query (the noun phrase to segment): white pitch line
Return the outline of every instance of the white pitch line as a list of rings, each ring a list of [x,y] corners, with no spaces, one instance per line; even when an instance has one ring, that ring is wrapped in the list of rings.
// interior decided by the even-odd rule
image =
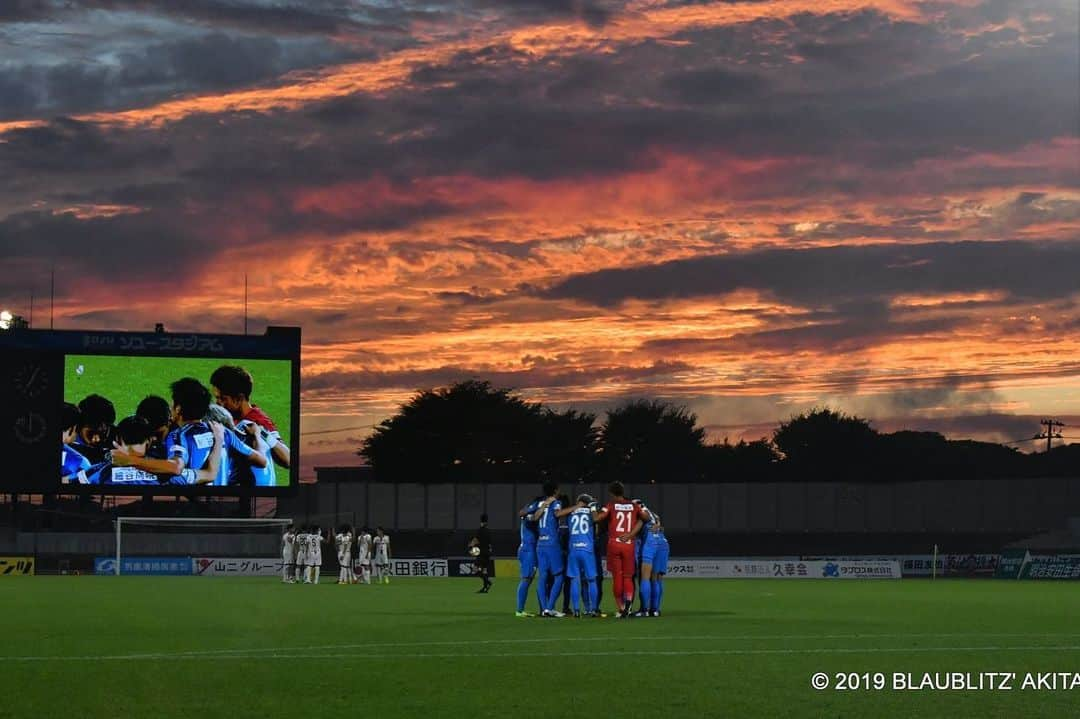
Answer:
[[[367,656],[359,654],[296,654],[324,650],[369,649],[507,645],[523,645],[547,643],[602,642],[613,640],[630,642],[645,641],[697,641],[852,640],[868,640],[890,638],[928,638],[971,637],[971,633],[930,633],[916,634],[894,633],[888,634],[782,635],[741,635],[628,637],[619,635],[588,637],[517,638],[505,639],[343,644],[290,647],[244,648],[167,652],[151,652],[80,656],[47,655],[29,656],[0,656],[0,661],[65,661],[191,659],[204,658],[237,658],[267,656],[293,656],[297,658],[331,656]],[[1023,637],[1027,638],[1050,637],[1058,639],[1080,637],[1080,634],[1047,633],[1043,634],[1008,633],[986,633],[977,636],[989,638]],[[447,656],[530,656],[530,654],[515,653],[503,655],[491,654],[451,654]],[[663,655],[664,651],[644,651],[638,653]],[[386,654],[382,656],[427,656],[403,654]],[[574,652],[552,656],[578,656]],[[751,650],[714,650],[736,652]],[[759,650],[781,652],[790,650]],[[547,656],[542,653],[533,656]]]
[[[405,648],[452,646],[504,645],[575,642],[602,642],[610,640],[629,641],[777,641],[860,640],[890,638],[927,638],[972,637],[972,632],[960,633],[900,633],[797,635],[695,635],[645,636],[629,637],[615,634],[591,637],[567,637],[521,638],[474,640],[450,640],[417,642],[361,643],[253,648],[235,648],[165,652],[144,652],[109,655],[118,659],[156,659],[176,657],[211,657],[235,654],[245,654],[317,651],[326,650]],[[1047,633],[1043,634],[1015,633],[978,633],[978,637],[995,638],[1008,638],[1013,637],[1036,638],[1042,637],[1063,638],[1080,637],[1080,634]],[[67,661],[81,659],[91,660],[101,658],[96,656],[72,657],[54,655],[50,656],[14,657],[0,657],[0,661],[19,659],[24,660],[54,660]]]
[[[850,654],[894,654],[948,652],[1054,651],[1080,651],[1080,645],[1072,646],[1037,645],[1031,646],[924,647],[868,648],[839,647],[835,648],[726,649],[710,650],[666,650],[567,652],[439,653],[386,654],[350,653],[223,655],[215,659],[250,660],[340,659],[381,660],[393,659],[462,658],[474,659],[495,658],[626,656],[696,656]],[[74,657],[4,657],[3,661],[27,662],[68,660],[91,661],[154,659],[179,659],[198,660],[206,657],[187,655],[103,655]]]

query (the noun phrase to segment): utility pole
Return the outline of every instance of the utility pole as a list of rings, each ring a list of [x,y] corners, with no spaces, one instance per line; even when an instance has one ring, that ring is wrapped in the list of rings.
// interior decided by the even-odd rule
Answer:
[[[1065,426],[1063,423],[1054,419],[1044,419],[1039,422],[1042,426],[1047,427],[1045,431],[1037,435],[1036,439],[1046,439],[1047,443],[1047,453],[1051,448],[1052,439],[1059,439],[1063,438],[1060,429]]]

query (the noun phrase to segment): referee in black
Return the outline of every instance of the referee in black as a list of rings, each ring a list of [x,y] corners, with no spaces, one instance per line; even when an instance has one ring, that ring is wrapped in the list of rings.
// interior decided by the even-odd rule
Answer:
[[[487,514],[482,514],[480,518],[480,526],[473,539],[469,542],[469,547],[479,547],[479,552],[475,564],[482,581],[482,588],[476,593],[488,593],[492,585],[490,577],[491,554],[492,546]]]

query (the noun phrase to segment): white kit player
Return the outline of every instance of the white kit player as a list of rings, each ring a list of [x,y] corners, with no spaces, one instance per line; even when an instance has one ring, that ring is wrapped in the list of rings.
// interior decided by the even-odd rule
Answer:
[[[339,575],[338,584],[352,584],[354,580],[353,574],[352,563],[353,532],[350,526],[342,526],[335,536],[335,541],[339,566]]]
[[[376,583],[380,583],[389,584],[389,565],[391,556],[390,547],[390,539],[381,526],[376,529],[376,535],[373,540],[374,550],[374,563],[375,567]]]
[[[313,526],[312,532],[309,536],[309,553],[308,558],[314,585],[318,584],[321,570],[322,558],[322,545],[324,538],[321,529],[317,526]]]
[[[291,524],[286,529],[282,537],[282,557],[283,561],[282,576],[283,583],[295,583],[296,561],[296,534]]]
[[[367,584],[371,584],[371,569],[372,551],[373,545],[372,536],[367,528],[363,528],[357,538],[357,548],[358,550],[357,563],[359,567],[361,581]]]
[[[311,583],[307,573],[308,553],[309,544],[308,540],[309,534],[309,530],[305,527],[296,535],[295,542],[296,551],[295,558],[295,577],[294,582]]]

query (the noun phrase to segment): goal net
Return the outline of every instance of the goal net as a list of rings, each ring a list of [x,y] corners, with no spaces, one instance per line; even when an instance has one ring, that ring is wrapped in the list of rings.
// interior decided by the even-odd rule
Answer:
[[[120,575],[124,558],[139,555],[170,556],[280,556],[281,535],[292,520],[287,518],[241,519],[213,518],[170,518],[123,517],[115,519],[115,563],[114,574]]]

